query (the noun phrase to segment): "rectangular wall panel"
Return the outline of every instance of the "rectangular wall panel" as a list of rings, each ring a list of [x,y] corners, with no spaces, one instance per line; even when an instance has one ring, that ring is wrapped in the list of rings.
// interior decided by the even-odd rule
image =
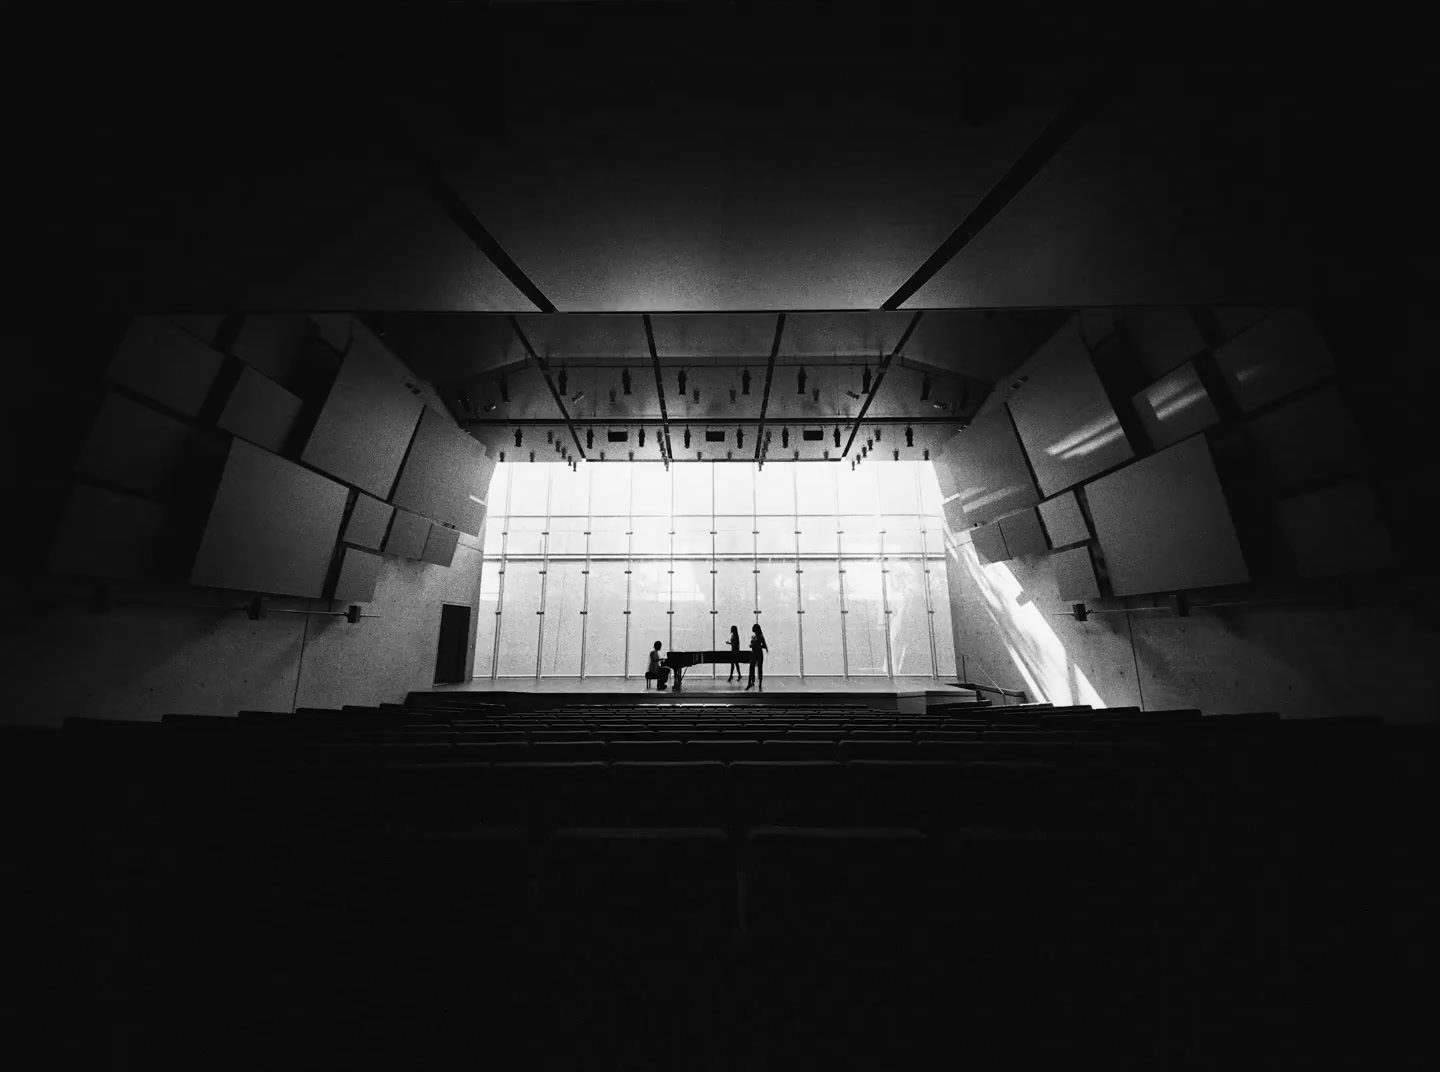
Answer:
[[[1300,577],[1319,577],[1371,571],[1387,568],[1393,561],[1393,543],[1381,519],[1373,491],[1363,483],[1353,482],[1281,501],[1276,508],[1282,538],[1289,552],[1293,571]]]
[[[1121,320],[1124,331],[1149,379],[1160,378],[1203,351],[1205,345],[1196,323],[1188,308],[1181,306],[1137,307],[1126,309]]]
[[[157,410],[118,394],[107,394],[77,461],[77,469],[84,474],[152,495],[165,495],[179,487],[195,458],[194,446],[198,435],[194,428]]]
[[[996,523],[979,527],[970,531],[979,560],[986,564],[1008,560],[1011,557],[1006,547],[1000,524]]]
[[[992,520],[1006,513],[1038,503],[1040,498],[1030,474],[1021,445],[1008,415],[1000,408],[977,421],[947,444],[941,462],[951,470],[959,498],[948,503],[947,507],[958,505],[963,512],[967,525]]]
[[[394,507],[363,493],[358,493],[356,503],[352,510],[342,538],[347,543],[374,550],[380,550],[394,513]]]
[[[1041,492],[1047,498],[1135,456],[1096,371],[1088,348],[1079,331],[1078,320],[1072,319],[1015,374],[1015,380],[1026,377],[1021,387],[1010,396],[1008,406]]]
[[[213,346],[223,324],[226,318],[225,314],[172,314],[165,318],[185,330],[207,346]]]
[[[57,572],[115,579],[139,579],[152,575],[164,521],[163,508],[144,499],[80,483],[71,489],[50,558],[50,568]]]
[[[1029,509],[1001,520],[1000,524],[1009,558],[1031,555],[1042,554],[1050,550],[1035,509]]]
[[[312,597],[321,597],[338,536],[348,495],[345,487],[244,441],[234,440],[189,579],[193,584],[265,593]]]
[[[423,403],[407,389],[391,367],[366,348],[352,347],[341,367],[301,458],[304,462],[377,497],[388,499],[423,408]]]
[[[207,397],[223,364],[223,357],[189,333],[162,317],[141,315],[132,321],[107,370],[109,379],[187,416],[197,416]]]
[[[419,425],[391,499],[397,506],[447,524],[456,525],[471,520],[470,497],[483,494],[491,471],[484,464],[486,453],[483,445],[458,428],[449,417],[427,407],[422,412]]]
[[[1154,450],[1162,449],[1219,422],[1219,416],[1214,404],[1199,379],[1193,363],[1187,362],[1133,397],[1132,404]]]
[[[269,379],[292,389],[306,378],[306,345],[317,329],[309,318],[301,314],[251,314],[245,316],[230,349],[235,356]]]
[[[451,565],[458,543],[459,531],[436,525],[431,525],[420,557],[423,561],[447,567]]]
[[[1090,539],[1090,532],[1074,492],[1068,491],[1061,495],[1040,504],[1037,508],[1051,547],[1061,547]]]
[[[1081,602],[1100,598],[1100,591],[1089,547],[1079,547],[1056,553],[1051,558],[1055,573],[1058,597],[1065,602]]]
[[[1328,387],[1247,422],[1242,428],[1250,449],[1253,470],[1276,493],[1280,494],[1328,479],[1354,474],[1362,468],[1365,458],[1363,435],[1336,387]]]
[[[1089,484],[1085,492],[1114,595],[1171,591],[1247,582],[1250,577],[1204,436],[1196,436]]]
[[[220,427],[272,452],[280,453],[288,443],[302,408],[301,399],[249,367],[243,369],[217,422]]]
[[[342,550],[343,557],[335,591],[332,598],[337,601],[349,603],[367,603],[373,600],[382,560],[381,556],[352,548]]]
[[[429,521],[402,510],[396,510],[384,548],[385,553],[404,558],[419,559],[423,553],[431,525]]]
[[[1313,321],[1298,309],[1281,309],[1267,316],[1215,351],[1216,362],[1242,411],[1249,412],[1333,373],[1336,367],[1327,345]]]

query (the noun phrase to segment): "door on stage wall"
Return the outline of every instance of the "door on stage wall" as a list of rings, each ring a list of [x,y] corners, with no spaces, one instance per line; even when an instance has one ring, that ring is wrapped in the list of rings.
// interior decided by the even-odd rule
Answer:
[[[460,683],[466,680],[466,656],[470,630],[471,610],[469,606],[446,603],[441,606],[441,618],[434,679],[436,683]]]

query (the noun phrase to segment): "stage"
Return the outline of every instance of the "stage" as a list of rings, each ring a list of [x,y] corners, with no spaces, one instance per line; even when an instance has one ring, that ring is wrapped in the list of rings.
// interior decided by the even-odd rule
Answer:
[[[596,677],[560,679],[506,678],[473,680],[463,684],[436,685],[425,691],[491,694],[512,704],[530,697],[544,697],[546,704],[554,704],[559,697],[572,696],[573,702],[600,705],[620,703],[759,705],[846,703],[848,697],[873,709],[919,713],[932,704],[974,701],[975,693],[929,678],[873,678],[767,677],[765,692],[709,675],[686,674],[684,688],[678,692],[646,688],[645,678]]]

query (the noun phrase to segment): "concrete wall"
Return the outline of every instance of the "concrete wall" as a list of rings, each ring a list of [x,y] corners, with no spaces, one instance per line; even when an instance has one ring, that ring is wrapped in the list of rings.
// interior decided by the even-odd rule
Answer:
[[[351,624],[342,619],[276,614],[251,622],[244,613],[125,606],[126,594],[171,603],[242,604],[244,596],[201,590],[160,594],[155,590],[117,589],[114,609],[101,614],[88,610],[76,587],[28,588],[24,610],[6,618],[7,703],[0,710],[0,719],[13,723],[56,724],[67,716],[157,719],[169,712],[230,716],[243,709],[289,711],[295,708],[398,702],[410,691],[432,687],[442,604],[452,602],[472,606],[472,633],[466,648],[472,652],[481,562],[481,540],[463,534],[451,568],[385,556],[374,600],[362,610],[379,616]],[[328,609],[325,600],[275,599],[266,603],[272,609]]]
[[[1353,584],[1354,605],[1346,609],[1336,599],[1305,605],[1196,609],[1186,618],[1167,610],[1137,610],[1151,600],[1103,600],[1103,606],[1131,609],[1123,613],[1094,614],[1084,623],[1062,614],[1071,608],[1057,597],[1051,559],[1040,555],[982,567],[967,542],[950,548],[948,572],[956,648],[972,681],[988,683],[987,671],[1004,688],[1023,688],[1036,700],[1158,710],[1195,707],[1208,714],[1274,710],[1287,719],[1373,712],[1397,723],[1433,719],[1440,685],[1440,633],[1428,608],[1440,594],[1440,575],[1429,565],[1413,564],[1404,578],[1374,578]],[[1211,599],[1256,599],[1255,593]]]

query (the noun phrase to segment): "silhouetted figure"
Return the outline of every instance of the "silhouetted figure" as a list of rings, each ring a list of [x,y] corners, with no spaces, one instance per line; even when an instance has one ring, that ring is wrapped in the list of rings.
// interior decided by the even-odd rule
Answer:
[[[649,656],[649,667],[645,675],[647,680],[655,680],[657,684],[657,689],[662,691],[666,690],[670,669],[662,664],[661,650],[662,642],[657,640],[654,644]]]
[[[728,642],[731,653],[730,675],[727,679],[727,683],[740,677],[741,672],[738,660],[738,652],[740,645],[740,638],[738,632],[738,627],[732,625]]]
[[[769,650],[759,623],[752,626],[752,636],[750,642],[750,646],[752,653],[749,681],[746,687],[746,691],[755,686],[757,675],[759,680],[759,691],[763,693],[763,666],[764,652]]]

